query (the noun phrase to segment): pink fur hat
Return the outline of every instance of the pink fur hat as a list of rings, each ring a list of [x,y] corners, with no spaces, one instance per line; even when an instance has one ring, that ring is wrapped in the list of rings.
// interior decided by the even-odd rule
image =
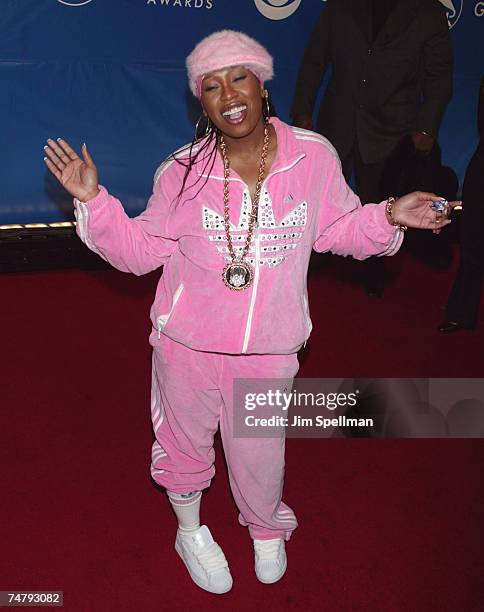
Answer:
[[[187,58],[186,63],[190,88],[195,97],[200,97],[200,88],[202,79],[207,73],[232,66],[243,65],[252,71],[262,83],[273,78],[273,58],[262,45],[244,33],[230,30],[222,30],[208,36],[199,42]]]

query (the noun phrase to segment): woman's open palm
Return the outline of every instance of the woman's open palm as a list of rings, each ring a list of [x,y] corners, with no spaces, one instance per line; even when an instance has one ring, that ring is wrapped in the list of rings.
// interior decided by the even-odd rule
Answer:
[[[67,142],[62,139],[54,140],[48,139],[48,144],[44,148],[47,156],[44,160],[48,168],[51,172],[71,195],[82,201],[87,201],[95,197],[99,193],[98,176],[96,167],[89,153],[85,144],[83,144],[81,150],[83,158],[82,160]]]

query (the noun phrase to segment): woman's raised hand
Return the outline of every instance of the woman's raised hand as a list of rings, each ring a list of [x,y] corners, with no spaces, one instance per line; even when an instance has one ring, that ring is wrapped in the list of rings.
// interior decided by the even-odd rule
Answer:
[[[82,160],[67,142],[62,139],[54,140],[48,139],[48,144],[44,148],[47,156],[43,159],[51,172],[71,195],[80,200],[85,202],[93,198],[99,193],[98,176],[96,167],[89,153],[85,144],[83,144],[81,150],[83,158]]]

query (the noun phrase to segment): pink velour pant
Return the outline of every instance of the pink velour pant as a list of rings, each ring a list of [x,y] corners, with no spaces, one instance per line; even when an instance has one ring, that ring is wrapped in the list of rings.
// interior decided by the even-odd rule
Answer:
[[[243,438],[233,436],[233,379],[238,378],[277,378],[292,379],[298,371],[297,355],[233,355],[195,351],[162,335],[153,350],[152,397],[152,421],[156,438],[152,450],[151,475],[156,482],[170,491],[185,493],[208,488],[215,473],[213,441],[215,433],[219,425],[228,469],[231,490],[238,508],[240,525],[248,526],[251,537],[255,539],[289,538],[297,523],[294,511],[281,500],[284,475],[284,458],[285,440],[284,435],[274,438]]]

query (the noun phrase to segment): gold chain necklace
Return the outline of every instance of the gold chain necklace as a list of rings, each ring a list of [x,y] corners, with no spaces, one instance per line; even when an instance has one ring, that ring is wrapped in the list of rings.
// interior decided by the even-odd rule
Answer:
[[[262,185],[265,173],[265,165],[268,151],[269,141],[269,129],[267,123],[264,128],[264,138],[257,182],[248,225],[248,232],[244,246],[240,255],[236,254],[233,247],[233,242],[230,233],[229,208],[229,185],[230,165],[226,149],[226,145],[222,134],[220,137],[220,146],[224,168],[224,227],[227,240],[228,249],[231,260],[224,268],[222,275],[224,284],[230,289],[239,291],[247,288],[252,284],[254,273],[252,267],[244,260],[248,253],[254,229],[257,225],[258,213],[258,207]]]

